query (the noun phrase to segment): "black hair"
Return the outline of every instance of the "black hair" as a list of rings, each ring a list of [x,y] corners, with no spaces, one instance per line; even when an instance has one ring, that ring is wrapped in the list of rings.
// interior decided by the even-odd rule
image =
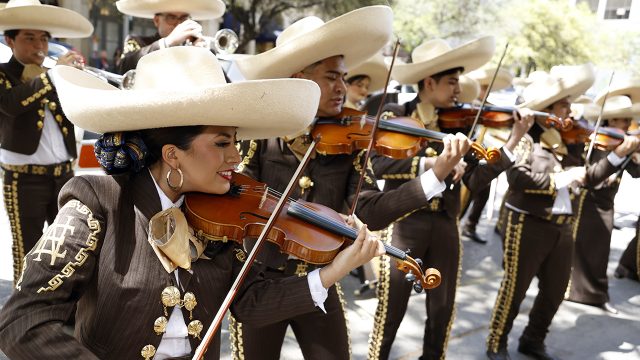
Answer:
[[[442,71],[433,75],[428,76],[432,78],[438,83],[444,76],[453,74],[457,73],[461,73],[465,70],[464,69],[463,67],[457,67]],[[418,86],[419,92],[423,90],[424,88],[424,79],[422,79],[418,82]]]
[[[369,78],[370,80],[370,76],[363,74],[360,74],[349,77],[345,82],[350,85],[358,81]]]
[[[203,133],[206,127],[203,125],[198,125],[196,126],[185,126],[161,128],[143,130],[139,132],[148,152],[145,157],[145,166],[149,167],[162,159],[162,147],[168,144],[172,144],[182,150],[186,150],[190,149],[192,141],[199,135]]]
[[[14,29],[12,30],[5,30],[4,32],[4,36],[5,38],[9,38],[13,40],[15,40],[15,39],[21,30],[19,29]],[[45,31],[46,34],[49,39],[51,39],[51,35],[49,32]]]

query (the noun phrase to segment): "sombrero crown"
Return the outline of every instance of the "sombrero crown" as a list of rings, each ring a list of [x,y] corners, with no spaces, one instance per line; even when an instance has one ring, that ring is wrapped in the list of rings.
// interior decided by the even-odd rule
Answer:
[[[640,115],[640,102],[633,103],[630,97],[623,95],[614,95],[607,97],[602,114],[602,119],[604,120],[616,118],[632,118]],[[586,108],[584,116],[588,119],[594,121],[598,119],[602,103],[600,102]]]
[[[354,76],[363,75],[368,76],[370,80],[369,92],[372,93],[383,88],[385,84],[388,68],[381,53],[376,53],[375,55],[364,62],[351,69],[348,69],[347,74],[347,78],[350,78]]]
[[[539,78],[524,89],[522,95],[524,102],[517,106],[524,107],[534,110],[542,110],[556,102],[565,98],[572,100],[585,93],[593,84],[595,80],[595,73],[592,64],[584,64],[573,66],[556,66],[551,69],[550,73]]]
[[[141,58],[138,64],[134,84],[130,90],[120,90],[83,71],[67,66],[58,66],[53,69],[53,75],[63,110],[72,123],[84,129],[100,133],[180,126],[203,125],[237,126],[237,138],[242,139],[256,139],[289,135],[307,127],[312,121],[316,113],[320,95],[319,88],[315,82],[299,79],[283,79],[252,81],[227,84],[221,66],[214,54],[204,48],[179,46],[153,52]]]
[[[282,78],[290,76],[319,61],[333,56],[342,55],[347,69],[354,67],[376,54],[390,39],[392,32],[392,23],[393,15],[391,9],[387,6],[370,6],[355,10],[324,23],[321,19],[312,16],[303,18],[286,28],[277,39],[275,47],[263,53],[242,58],[237,61],[237,65],[246,79]]]
[[[46,31],[50,33],[52,37],[73,38],[80,38],[90,36],[94,30],[93,26],[88,20],[78,13],[71,10],[56,6],[46,5],[42,5],[39,0],[10,0],[4,8],[0,9],[0,31],[27,29]]]
[[[495,42],[493,36],[486,36],[466,43],[453,49],[444,39],[436,39],[424,42],[413,50],[412,55],[412,63],[399,63],[395,65],[392,74],[393,78],[404,84],[414,84],[425,78],[450,69],[461,67],[464,69],[463,73],[467,73],[480,67],[489,61],[493,55],[495,48]]]
[[[124,14],[142,18],[153,18],[157,13],[178,12],[188,13],[194,20],[203,20],[220,18],[224,14],[226,7],[224,3],[220,0],[120,0],[115,3],[119,11]]]
[[[498,69],[494,66],[489,67],[485,66],[477,70],[475,70],[467,74],[471,78],[476,80],[482,86],[486,86],[490,85],[492,79],[497,70],[498,70],[493,86],[491,90],[495,91],[507,88],[511,86],[513,79],[513,75],[507,70],[502,68]]]

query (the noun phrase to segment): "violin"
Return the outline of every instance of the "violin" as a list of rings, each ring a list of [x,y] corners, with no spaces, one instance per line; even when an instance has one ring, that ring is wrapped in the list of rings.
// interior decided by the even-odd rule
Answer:
[[[594,147],[600,150],[607,151],[613,150],[623,142],[626,135],[635,136],[640,136],[640,131],[636,130],[626,133],[621,129],[610,127],[600,127],[595,138]],[[572,128],[569,131],[561,132],[561,136],[564,143],[568,145],[586,143],[593,140],[594,127],[588,123],[584,118],[579,120],[573,120],[574,124]]]
[[[480,107],[467,103],[461,103],[454,107],[438,110],[438,125],[443,129],[467,128],[472,126]],[[511,127],[514,123],[513,112],[518,110],[514,107],[503,107],[491,105],[485,105],[479,118],[478,123],[486,127],[499,128]],[[555,115],[539,111],[533,111],[534,116],[544,120],[545,126],[555,128],[562,131],[570,129],[572,125],[571,119],[561,119]]]
[[[186,219],[198,235],[210,240],[233,241],[242,244],[244,238],[258,237],[280,198],[280,194],[261,183],[241,174],[233,173],[231,191],[225,195],[216,195],[200,193],[190,193],[185,196],[184,206]],[[267,236],[268,241],[278,246],[281,252],[291,255],[313,264],[326,264],[332,261],[338,253],[356,239],[358,231],[347,224],[340,214],[328,207],[319,204],[289,199],[285,205],[273,228]],[[397,268],[407,274],[406,279],[413,282],[415,291],[436,288],[440,283],[441,279],[439,271],[431,268],[423,272],[421,259],[412,259],[406,252],[385,243],[386,254],[397,260]]]
[[[594,130],[594,127],[589,124],[584,118],[577,120],[572,118],[572,125],[571,129],[561,132],[561,137],[563,142],[568,145],[581,144],[588,142],[590,137]]]
[[[350,154],[356,150],[367,148],[376,119],[363,112],[348,108],[344,108],[342,113],[333,118],[318,118],[310,134],[314,138],[321,137],[317,147],[317,152],[323,154]],[[442,141],[447,134],[426,129],[420,120],[409,117],[397,117],[379,121],[374,147],[378,154],[397,159],[403,159],[413,156],[430,141]],[[491,148],[487,149],[474,142],[471,146],[471,150],[476,158],[486,160],[491,163],[500,160],[500,150]]]

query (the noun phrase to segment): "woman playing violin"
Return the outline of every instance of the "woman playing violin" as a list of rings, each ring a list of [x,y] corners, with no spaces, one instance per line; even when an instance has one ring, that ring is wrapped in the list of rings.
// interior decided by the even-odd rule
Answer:
[[[363,63],[351,69],[348,69],[347,79],[345,80],[346,86],[346,97],[344,106],[352,109],[361,110],[367,98],[370,94],[380,90],[384,87],[388,69],[381,53],[378,53]]]
[[[53,72],[64,111],[77,126],[104,134],[96,145],[98,159],[108,172],[119,174],[106,176],[81,176],[72,179],[61,191],[59,214],[35,247],[24,258],[24,270],[14,292],[0,315],[0,348],[13,359],[145,359],[190,358],[230,287],[246,256],[243,249],[231,242],[209,241],[193,236],[179,208],[186,192],[224,194],[229,190],[231,175],[241,158],[234,144],[235,140],[295,132],[308,125],[314,116],[319,92],[316,83],[299,79],[251,81],[227,85],[218,61],[208,50],[192,47],[178,47],[146,55],[139,63],[133,90],[120,91],[81,71],[57,67]],[[231,309],[238,319],[259,326],[293,316],[319,312],[328,288],[351,270],[382,253],[382,244],[362,230],[353,245],[340,252],[332,263],[305,276],[270,280],[256,274],[244,286]],[[77,305],[76,328],[73,337],[63,330],[63,325]],[[219,333],[212,348],[205,354],[206,359],[219,359]],[[262,128],[262,121],[279,121],[278,129]],[[294,106],[281,107],[285,99]]]
[[[567,300],[599,307],[611,313],[617,313],[616,309],[609,304],[607,270],[613,226],[614,206],[614,199],[619,187],[623,172],[627,171],[632,177],[640,177],[640,167],[638,163],[637,153],[633,153],[631,160],[623,162],[624,168],[621,168],[602,182],[593,186],[586,187],[580,194],[581,210],[576,228],[577,228],[569,295]],[[613,88],[606,101],[602,115],[603,125],[621,130],[623,134],[628,131],[633,117],[640,115],[640,103],[633,104],[630,97],[616,94],[625,94],[627,88]],[[592,161],[597,161],[608,156],[610,151],[595,149],[592,155]],[[604,102],[604,94],[597,98],[596,104]]]
[[[274,49],[255,56],[241,59],[238,64],[246,78],[296,77],[312,80],[320,86],[321,94],[316,116],[332,119],[341,114],[346,90],[344,79],[347,69],[377,53],[391,35],[391,11],[388,7],[374,6],[356,10],[326,23],[315,17],[304,18],[285,29],[278,39],[278,44]],[[232,323],[233,352],[237,355],[243,354],[245,359],[278,359],[286,330],[290,324],[298,341],[305,359],[346,359],[350,357],[349,340],[344,311],[341,303],[339,286],[330,287],[325,306],[326,314],[293,315],[287,320],[260,327],[244,324]],[[404,214],[427,204],[429,198],[443,189],[444,185],[441,181],[469,147],[466,140],[446,139],[450,149],[437,163],[433,170],[415,179],[393,193],[383,194],[377,189],[374,176],[368,170],[359,199],[355,214],[372,229],[380,229]],[[327,206],[338,212],[346,213],[354,200],[361,169],[370,167],[363,166],[362,153],[332,155],[316,153],[306,169],[293,198],[308,200]],[[278,191],[282,191],[310,140],[304,134],[243,143],[244,162],[242,172],[268,185]],[[273,278],[286,278],[312,269],[316,266],[294,258],[276,256],[266,259],[259,259],[266,275]],[[322,40],[310,40],[316,32],[325,36]],[[355,41],[368,46],[352,46]]]
[[[533,118],[528,116],[523,118],[517,117],[510,143],[501,150],[501,158],[497,163],[482,165],[470,156],[464,157],[468,164],[461,162],[446,180],[447,188],[441,195],[430,200],[429,204],[418,211],[410,212],[386,232],[391,244],[400,248],[411,248],[413,254],[429,263],[436,263],[442,275],[442,285],[430,292],[426,300],[427,316],[422,359],[438,359],[445,356],[448,338],[454,315],[454,302],[460,266],[461,254],[458,226],[460,207],[460,180],[464,179],[466,185],[472,190],[487,187],[493,178],[512,165],[509,152],[513,150],[521,137],[531,125]],[[443,129],[438,127],[439,110],[454,107],[458,102],[460,93],[459,76],[463,73],[476,69],[489,61],[494,51],[493,37],[484,37],[455,48],[440,39],[425,42],[412,51],[413,63],[397,65],[391,74],[402,84],[418,84],[419,91],[416,99],[403,105],[389,104],[385,108],[390,116],[410,116],[424,123],[426,128],[434,130]],[[383,270],[389,267],[383,264],[379,280],[379,298],[374,331],[370,339],[369,356],[373,359],[387,359],[398,328],[403,318],[411,291],[400,274]],[[409,159],[397,160],[376,156],[373,160],[374,173],[385,181],[384,191],[393,191],[406,185],[409,181],[430,168],[439,149],[436,145]]]

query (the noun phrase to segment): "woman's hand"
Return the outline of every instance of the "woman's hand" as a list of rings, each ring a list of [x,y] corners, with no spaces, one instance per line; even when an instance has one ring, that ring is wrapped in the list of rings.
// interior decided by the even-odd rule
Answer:
[[[375,257],[385,253],[384,245],[377,236],[368,231],[366,225],[360,228],[359,233],[353,244],[349,246],[336,255],[332,263],[324,267],[320,271],[320,278],[324,288],[328,288],[350,273],[350,271],[366,263]],[[352,220],[348,223],[353,224]]]

